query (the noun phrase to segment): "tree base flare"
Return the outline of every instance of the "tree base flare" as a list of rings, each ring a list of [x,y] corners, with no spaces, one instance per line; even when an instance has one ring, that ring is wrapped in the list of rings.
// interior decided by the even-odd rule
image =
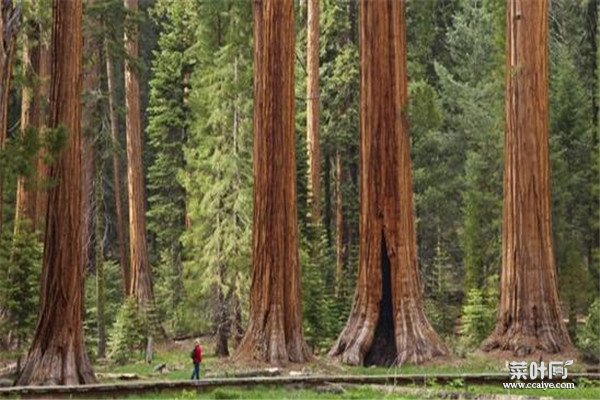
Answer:
[[[373,298],[366,296],[359,296],[356,301],[347,325],[329,354],[332,357],[340,359],[342,363],[353,365],[371,365],[386,366],[401,365],[406,363],[415,364],[421,364],[434,358],[448,355],[448,349],[430,325],[416,299],[404,299],[393,304],[391,266],[384,237],[382,237],[381,288],[381,300],[373,305]]]
[[[77,353],[72,345],[66,349],[62,349],[56,346],[52,346],[43,352],[38,348],[31,351],[23,369],[16,383],[18,385],[75,385],[96,383],[96,379],[90,362],[83,349]]]
[[[283,332],[279,334],[269,334],[269,330],[263,331],[256,331],[250,326],[235,353],[234,360],[237,362],[251,363],[256,362],[264,362],[271,365],[282,366],[290,363],[302,363],[310,361],[312,357],[310,352],[302,337],[292,340],[286,341]]]
[[[485,352],[498,351],[508,351],[519,357],[526,356],[538,352],[549,354],[554,354],[573,351],[573,346],[566,332],[561,332],[560,327],[558,330],[549,328],[538,329],[534,332],[524,334],[522,329],[518,330],[512,327],[503,332],[495,332],[487,339],[483,342],[481,349]]]

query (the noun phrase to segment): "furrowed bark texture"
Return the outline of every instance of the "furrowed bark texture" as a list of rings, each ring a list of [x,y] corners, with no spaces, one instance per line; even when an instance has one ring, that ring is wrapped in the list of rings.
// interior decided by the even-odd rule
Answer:
[[[424,313],[416,252],[416,236],[414,222],[409,132],[406,111],[408,101],[407,88],[405,16],[405,1],[372,1],[362,0],[360,5],[361,105],[361,182],[359,274],[353,308],[347,324],[330,353],[345,363],[355,365],[419,363],[447,354],[447,349],[430,325]]]
[[[142,156],[142,144],[141,131],[139,79],[137,67],[130,60],[138,59],[138,33],[137,28],[125,32],[125,47],[128,57],[125,62],[126,119],[128,196],[129,204],[130,263],[131,283],[130,292],[137,300],[138,305],[143,309],[153,306],[153,297],[151,271],[149,266],[147,246],[144,203],[145,201]],[[131,12],[138,12],[138,0],[124,0],[125,8]]]
[[[119,261],[121,269],[123,284],[123,294],[128,295],[131,287],[130,278],[130,271],[126,251],[126,246],[124,220],[121,192],[121,169],[118,155],[116,151],[112,151],[113,187],[115,206],[116,229],[119,255]],[[117,147],[119,143],[118,134],[118,124],[116,108],[115,91],[115,80],[114,69],[111,56],[108,47],[108,38],[105,38],[104,47],[106,67],[108,98],[109,108],[110,130],[113,146]]]
[[[321,215],[321,168],[320,131],[320,121],[319,68],[319,29],[320,11],[319,0],[308,0],[308,24],[307,47],[307,138],[308,164],[308,186],[311,217],[314,222],[320,221]]]
[[[82,5],[80,0],[63,1],[54,0],[53,9],[52,62],[52,78],[50,102],[50,128],[62,127],[67,131],[68,139],[59,159],[50,169],[50,175],[57,183],[49,190],[49,195],[42,274],[41,304],[38,323],[23,371],[17,381],[19,385],[61,385],[91,383],[95,381],[92,366],[86,354],[82,332],[82,307],[84,278],[82,246],[75,245],[81,241],[82,219],[81,156],[80,103],[82,64]]]
[[[253,267],[250,306],[250,322],[236,355],[237,359],[254,359],[276,364],[291,362],[303,362],[309,358],[309,353],[303,337],[300,295],[300,271],[298,255],[294,110],[294,33],[293,0],[258,0],[253,3],[254,24],[254,186],[253,239]]]
[[[513,351],[518,356],[529,354],[537,350],[549,353],[555,353],[571,347],[571,343],[561,315],[558,293],[552,241],[549,160],[548,119],[548,1],[509,0],[507,4],[506,40],[506,111],[503,230],[503,251],[500,307],[495,331],[483,344],[484,351],[496,349]]]

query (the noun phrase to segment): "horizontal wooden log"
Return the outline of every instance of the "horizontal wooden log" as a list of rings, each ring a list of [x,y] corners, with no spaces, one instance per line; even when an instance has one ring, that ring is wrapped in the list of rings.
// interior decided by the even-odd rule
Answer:
[[[0,388],[0,397],[43,398],[51,397],[56,398],[73,396],[80,397],[92,397],[126,395],[166,391],[193,390],[207,390],[222,387],[250,387],[258,385],[281,386],[293,385],[316,386],[332,383],[339,384],[368,384],[391,385],[427,384],[435,383],[444,384],[457,380],[461,380],[467,385],[498,384],[509,381],[509,375],[505,373],[487,373],[485,374],[413,374],[391,375],[337,375],[333,376],[319,375],[234,378],[218,378],[204,379],[197,381],[184,380],[174,381],[144,381],[96,384],[72,386],[16,386],[8,388]],[[574,373],[569,375],[568,381],[584,378],[591,380],[600,380],[600,373]]]

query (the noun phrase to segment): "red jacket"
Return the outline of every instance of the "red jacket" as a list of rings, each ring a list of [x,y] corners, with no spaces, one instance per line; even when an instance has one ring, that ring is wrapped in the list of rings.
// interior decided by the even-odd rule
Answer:
[[[200,345],[196,345],[194,349],[194,354],[193,361],[194,363],[198,363],[202,362],[202,349]]]

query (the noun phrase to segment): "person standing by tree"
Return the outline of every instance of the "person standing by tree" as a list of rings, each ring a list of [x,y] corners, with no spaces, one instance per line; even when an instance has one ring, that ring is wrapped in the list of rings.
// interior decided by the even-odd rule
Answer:
[[[191,357],[193,361],[194,367],[193,374],[192,372],[191,380],[195,380],[193,379],[199,380],[200,364],[202,361],[202,348],[200,345],[199,339],[195,339],[195,346],[191,354]]]

